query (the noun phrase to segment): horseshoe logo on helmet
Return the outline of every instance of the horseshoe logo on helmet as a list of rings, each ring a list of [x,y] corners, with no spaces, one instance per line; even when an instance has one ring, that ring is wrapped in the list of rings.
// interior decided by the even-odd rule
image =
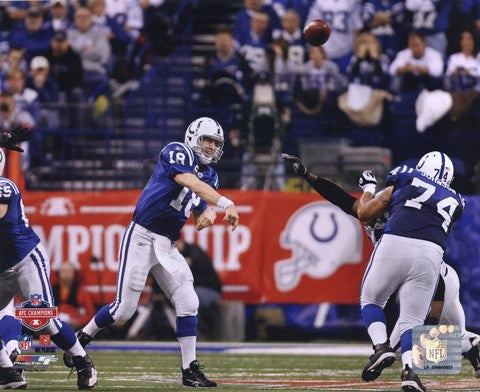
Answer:
[[[333,230],[331,235],[327,237],[323,238],[322,238],[318,235],[315,234],[314,228],[318,218],[319,218],[319,214],[314,212],[314,216],[310,225],[310,232],[313,238],[319,242],[328,242],[330,241],[337,235],[338,231],[338,225],[336,219],[335,214],[331,213],[330,218],[333,224]]]

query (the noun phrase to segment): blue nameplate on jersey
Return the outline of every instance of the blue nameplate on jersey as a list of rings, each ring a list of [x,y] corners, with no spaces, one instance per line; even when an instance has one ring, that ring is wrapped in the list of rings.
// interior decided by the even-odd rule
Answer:
[[[462,350],[462,344],[461,331],[459,325],[425,325],[423,326],[418,326],[413,329],[412,342],[412,356],[413,370],[419,374],[457,374],[461,372]]]

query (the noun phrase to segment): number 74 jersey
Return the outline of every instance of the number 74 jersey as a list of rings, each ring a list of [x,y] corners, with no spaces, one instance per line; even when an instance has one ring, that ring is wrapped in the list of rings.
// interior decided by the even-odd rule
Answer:
[[[202,181],[216,189],[218,188],[218,175],[211,167],[201,164],[198,157],[189,146],[178,142],[174,142],[165,146],[160,153],[157,165],[149,181],[143,191],[137,204],[133,217],[133,221],[151,231],[175,241],[180,237],[180,232],[193,209],[202,213],[207,207],[207,203],[189,189],[178,184],[174,179],[177,174],[190,173],[196,176]]]
[[[8,207],[6,215],[0,219],[0,273],[22,261],[40,242],[39,238],[31,228],[25,213],[21,192],[14,182],[4,177],[0,177],[0,204],[7,205]]]
[[[446,238],[450,232],[454,222],[460,218],[465,206],[464,198],[454,190],[438,181],[432,180],[418,170],[402,165],[391,171],[386,180],[386,186],[394,186],[389,206],[389,217],[385,226],[384,233],[429,241],[437,244],[445,249]]]

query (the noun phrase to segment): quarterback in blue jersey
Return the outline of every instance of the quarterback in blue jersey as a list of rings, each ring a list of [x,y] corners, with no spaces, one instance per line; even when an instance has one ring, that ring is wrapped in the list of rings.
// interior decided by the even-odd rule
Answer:
[[[366,177],[361,185],[364,191],[358,206],[358,217],[366,222],[384,214],[388,210],[389,215],[384,230],[384,234],[376,245],[363,279],[360,299],[363,319],[375,351],[364,370],[363,378],[368,381],[368,373],[375,374],[395,362],[395,355],[387,339],[386,323],[383,307],[394,291],[399,289],[400,314],[398,325],[401,343],[403,370],[401,375],[403,392],[426,391],[419,378],[412,370],[412,328],[424,323],[436,288],[442,263],[446,240],[454,222],[460,218],[464,208],[464,199],[450,187],[454,172],[453,164],[446,154],[435,151],[424,155],[419,161],[415,169],[403,165],[395,169],[388,175],[386,183],[387,187],[379,197],[374,197],[375,187],[373,179]]]
[[[217,192],[218,184],[218,175],[208,164],[218,162],[221,156],[224,139],[223,130],[217,121],[206,117],[201,117],[192,122],[186,130],[184,143],[174,142],[165,146],[160,153],[157,166],[142,193],[135,209],[132,220],[123,237],[119,254],[120,264],[118,273],[116,299],[111,304],[104,306],[78,334],[81,343],[85,347],[100,330],[116,322],[129,320],[133,315],[150,272],[176,309],[176,336],[180,344],[182,356],[182,381],[184,386],[193,387],[216,387],[216,384],[205,377],[196,358],[197,317],[199,301],[193,287],[193,276],[187,263],[176,247],[175,242],[180,236],[180,232],[188,217],[193,213],[196,229],[201,230],[213,224],[217,216],[212,208],[207,208],[207,202],[215,204],[226,211],[224,219],[235,230],[239,221],[238,213],[233,202]],[[68,367],[69,358],[64,358]]]
[[[54,306],[53,298],[49,279],[50,265],[46,250],[30,226],[24,210],[21,192],[15,183],[7,178],[2,177],[5,159],[4,153],[0,149],[0,311],[12,304],[12,300],[15,295],[19,295],[28,300],[33,296],[39,297],[50,306]],[[97,383],[96,371],[93,364],[71,329],[67,324],[57,318],[52,320],[41,330],[51,335],[51,340],[70,355],[78,374],[78,389],[92,389]],[[2,339],[0,349],[0,389],[15,389],[26,388],[27,384],[21,373],[14,369]],[[16,328],[16,324],[11,327]]]

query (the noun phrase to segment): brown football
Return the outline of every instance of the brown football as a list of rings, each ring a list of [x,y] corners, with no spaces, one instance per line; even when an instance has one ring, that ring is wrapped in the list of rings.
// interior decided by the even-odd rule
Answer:
[[[308,43],[314,46],[320,46],[324,44],[329,38],[331,31],[330,27],[324,20],[320,19],[315,19],[308,24],[304,27],[303,32],[305,39]]]

